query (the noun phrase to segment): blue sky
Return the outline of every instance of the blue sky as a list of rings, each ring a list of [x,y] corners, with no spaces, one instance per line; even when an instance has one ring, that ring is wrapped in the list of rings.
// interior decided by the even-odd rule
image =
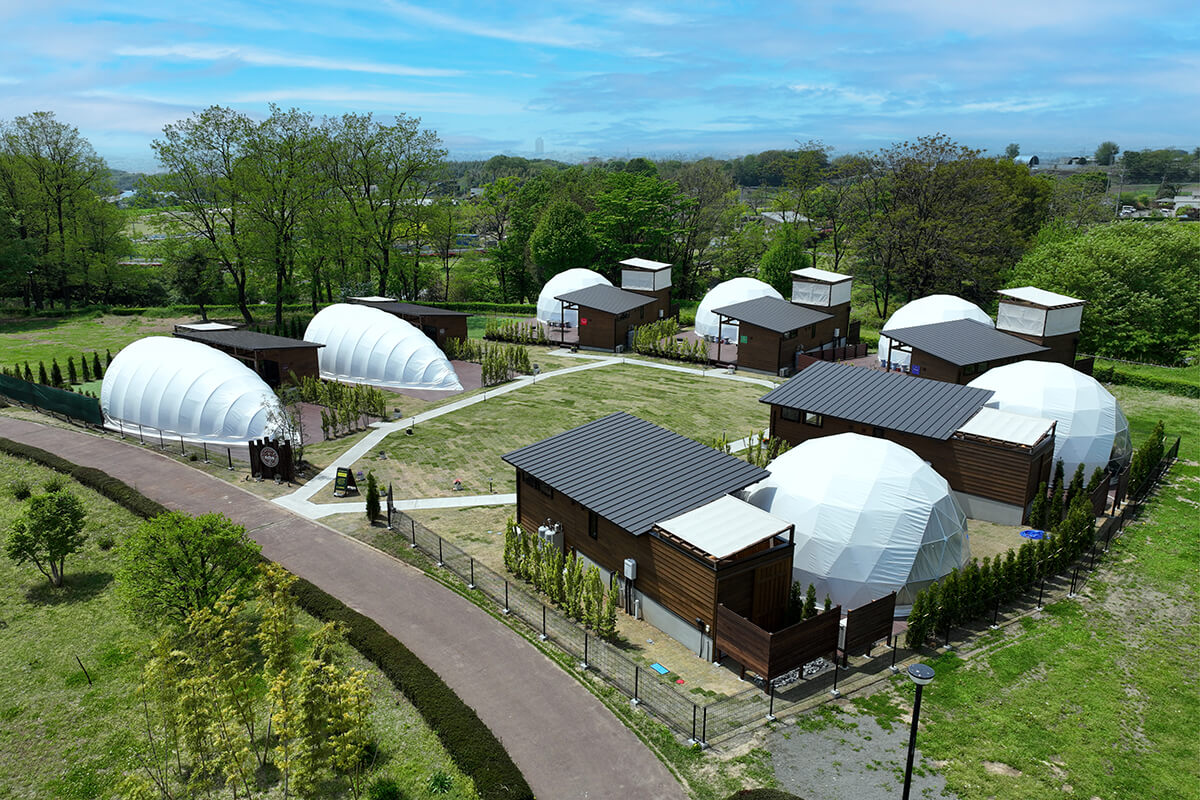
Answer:
[[[126,0],[120,3],[0,0],[0,120],[45,109],[76,125],[115,166],[145,169],[154,165],[148,144],[166,124],[212,104],[227,105],[261,117],[270,102],[330,115],[351,111],[418,116],[440,135],[453,158],[485,157],[499,152],[530,155],[539,136],[548,155],[574,161],[593,155],[734,155],[816,139],[847,153],[938,131],[994,153],[1013,140],[1026,152],[1090,152],[1106,138],[1128,148],[1200,145],[1200,6],[1193,1],[1143,3],[1107,0],[939,0],[815,2],[496,2],[349,0],[343,3]]]

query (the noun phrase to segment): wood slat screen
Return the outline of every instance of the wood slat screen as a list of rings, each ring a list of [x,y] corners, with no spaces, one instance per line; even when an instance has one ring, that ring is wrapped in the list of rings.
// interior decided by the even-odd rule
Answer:
[[[717,648],[737,661],[744,667],[753,671],[769,681],[818,657],[834,653],[837,647],[842,607],[838,606],[826,612],[773,633],[766,631],[722,605],[718,607]]]
[[[896,593],[894,592],[865,605],[849,611],[847,617],[844,652],[858,654],[866,651],[875,643],[890,636],[893,624],[895,607]]]

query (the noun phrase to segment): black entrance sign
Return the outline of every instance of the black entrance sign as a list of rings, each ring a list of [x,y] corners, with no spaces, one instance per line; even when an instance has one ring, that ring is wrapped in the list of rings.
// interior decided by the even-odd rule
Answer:
[[[339,467],[336,472],[334,492],[334,496],[339,497],[344,497],[350,492],[358,493],[358,491],[354,476],[350,468],[346,467]]]

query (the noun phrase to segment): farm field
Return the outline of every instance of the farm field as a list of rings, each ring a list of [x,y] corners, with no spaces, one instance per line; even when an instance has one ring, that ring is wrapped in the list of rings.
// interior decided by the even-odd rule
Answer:
[[[142,746],[141,712],[135,691],[152,634],[135,624],[122,607],[113,582],[122,535],[141,520],[97,494],[68,480],[68,484],[88,508],[88,541],[82,552],[66,560],[66,585],[54,590],[32,565],[18,566],[6,558],[0,559],[0,620],[4,620],[0,667],[8,678],[0,684],[0,792],[1,797],[107,798],[120,796],[117,787],[125,772],[136,768],[136,755]],[[455,767],[433,732],[380,671],[351,650],[350,663],[367,673],[373,701],[372,728],[380,750],[373,777],[394,779],[407,797],[424,796],[430,776],[440,770],[451,777],[454,788],[444,797],[476,798],[472,782]],[[0,491],[7,502],[0,504],[0,530],[6,532],[21,508],[8,493],[8,485],[19,476],[36,489],[56,472],[6,456],[0,456]],[[317,629],[316,620],[300,614],[300,636],[306,638]],[[77,656],[87,666],[91,685],[75,660]],[[110,549],[101,549],[108,536],[116,544]]]
[[[613,365],[550,379],[417,425],[413,436],[401,433],[390,435],[372,455],[355,463],[355,469],[372,470],[384,484],[392,483],[399,497],[453,496],[453,480],[460,479],[464,493],[488,493],[489,480],[495,493],[515,492],[515,471],[500,459],[501,455],[620,409],[703,442],[725,433],[733,440],[767,427],[768,411],[758,400],[765,392],[760,386],[627,365]],[[377,450],[385,450],[387,459],[379,459]]]

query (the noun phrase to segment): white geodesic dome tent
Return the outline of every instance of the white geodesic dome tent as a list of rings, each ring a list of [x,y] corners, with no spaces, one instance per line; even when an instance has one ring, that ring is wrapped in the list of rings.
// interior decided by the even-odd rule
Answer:
[[[1132,452],[1128,423],[1114,397],[1095,379],[1061,363],[1036,361],[1022,361],[992,369],[970,382],[969,386],[991,390],[994,394],[986,405],[1004,411],[1056,420],[1054,459],[1063,459],[1065,472],[1068,480],[1080,463],[1084,464],[1085,481],[1097,467],[1105,468],[1114,460],[1120,468],[1130,464]]]
[[[912,451],[887,440],[847,433],[809,440],[781,455],[768,466],[770,477],[746,489],[748,502],[796,525],[793,577],[804,585],[814,583],[819,599],[826,594],[846,612],[897,590],[897,613],[906,613],[916,592],[962,565],[970,558],[965,516],[946,481]]]
[[[736,342],[739,327],[736,321],[728,322],[722,326],[713,310],[760,297],[768,296],[783,299],[782,295],[771,286],[757,279],[746,277],[739,277],[720,283],[707,292],[697,308],[695,320],[695,331],[698,335],[715,339],[719,332]]]
[[[993,320],[981,309],[972,303],[956,296],[940,294],[927,296],[911,302],[895,311],[882,328],[879,343],[878,358],[881,364],[887,364],[890,359],[893,366],[908,367],[910,363],[910,353],[897,351],[893,356],[891,352],[891,340],[885,335],[888,330],[894,330],[962,319],[971,319],[995,327]]]
[[[169,337],[151,336],[131,343],[116,355],[104,375],[101,392],[101,405],[106,427],[127,432],[154,435],[161,431],[165,437],[230,445],[282,433],[283,416],[278,400],[268,385],[252,370],[234,358],[216,349],[197,342]]]
[[[326,345],[318,351],[320,373],[323,378],[386,388],[459,391],[463,388],[451,363],[431,339],[410,323],[377,308],[354,304],[334,304],[317,313],[306,329],[304,340]]]
[[[578,326],[578,310],[567,309],[564,314],[561,302],[554,297],[595,285],[612,285],[608,279],[596,272],[582,268],[573,268],[554,275],[543,287],[537,300],[537,320],[542,323],[552,323],[557,324],[565,321],[569,327],[573,328]]]

